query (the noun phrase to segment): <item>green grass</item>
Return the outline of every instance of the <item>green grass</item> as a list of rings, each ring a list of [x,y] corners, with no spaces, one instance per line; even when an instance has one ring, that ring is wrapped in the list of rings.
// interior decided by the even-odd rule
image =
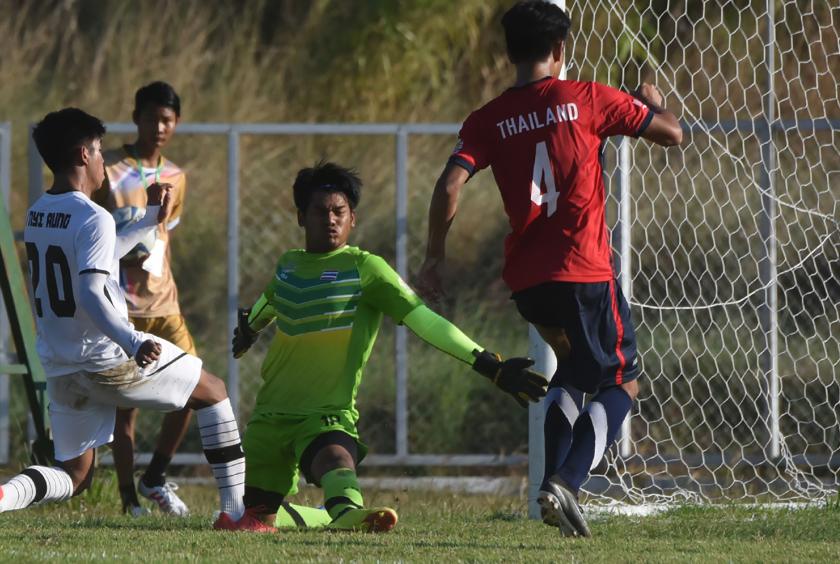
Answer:
[[[210,486],[182,485],[183,496],[197,515],[183,521],[157,515],[132,521],[118,514],[114,483],[107,474],[98,488],[73,502],[0,515],[0,560],[38,561],[43,560],[80,561],[96,560],[145,561],[364,561],[509,561],[640,562],[685,561],[707,562],[830,561],[840,560],[840,506],[836,503],[798,510],[740,507],[682,507],[651,517],[596,515],[590,519],[593,539],[561,539],[556,529],[526,519],[524,498],[455,495],[411,492],[367,492],[368,503],[391,505],[399,510],[401,521],[389,534],[335,533],[313,530],[289,530],[273,536],[211,531],[209,518],[214,508],[215,491]],[[318,491],[309,487],[300,501],[307,503],[317,502]]]

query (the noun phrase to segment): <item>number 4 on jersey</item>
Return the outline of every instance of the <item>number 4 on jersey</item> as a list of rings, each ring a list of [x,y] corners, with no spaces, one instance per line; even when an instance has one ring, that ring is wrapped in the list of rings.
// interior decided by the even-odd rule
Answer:
[[[555,181],[548,154],[547,146],[545,141],[536,144],[536,152],[533,170],[531,188],[531,201],[541,207],[543,203],[547,205],[546,213],[549,218],[556,212],[558,193],[556,189]],[[542,194],[541,187],[544,181],[546,192]]]

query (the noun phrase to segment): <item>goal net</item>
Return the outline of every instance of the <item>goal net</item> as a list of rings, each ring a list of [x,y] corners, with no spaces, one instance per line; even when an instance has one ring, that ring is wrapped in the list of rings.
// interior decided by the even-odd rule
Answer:
[[[584,487],[588,498],[639,503],[733,500],[759,502],[821,499],[836,492],[840,483],[840,116],[840,9],[835,2],[749,1],[710,2],[597,0],[567,3],[574,25],[567,52],[572,64],[567,76],[632,89],[642,81],[656,83],[687,131],[684,146],[665,150],[639,140],[607,145],[608,213],[621,283],[629,300],[637,330],[642,379],[641,394],[621,437]]]

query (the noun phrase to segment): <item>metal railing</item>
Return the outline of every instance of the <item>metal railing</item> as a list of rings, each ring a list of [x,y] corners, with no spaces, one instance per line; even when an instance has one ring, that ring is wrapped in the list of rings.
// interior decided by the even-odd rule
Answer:
[[[10,382],[8,374],[0,374],[0,465],[8,463],[10,450]],[[0,193],[8,210],[11,187],[11,135],[12,131],[10,122],[0,122]],[[0,299],[0,364],[10,364],[5,347],[9,339],[9,332],[4,300]]]
[[[457,135],[460,125],[453,123],[404,124],[395,123],[339,124],[278,123],[274,124],[214,123],[183,123],[177,128],[180,134],[218,135],[227,138],[227,288],[227,331],[231,335],[237,322],[236,315],[239,302],[239,266],[240,140],[242,135],[354,135],[393,136],[395,143],[396,202],[394,211],[396,223],[396,271],[405,279],[408,275],[408,156],[410,135]],[[395,390],[395,454],[370,455],[365,462],[371,465],[418,465],[461,466],[521,464],[527,460],[523,455],[453,455],[413,454],[409,451],[408,430],[408,352],[406,327],[397,326],[395,342],[396,385]],[[803,131],[840,130],[840,119],[800,120],[773,120],[759,119],[688,123],[683,126],[687,131],[707,134],[726,133],[740,130],[759,133],[768,138],[771,132],[783,133],[793,128]],[[632,166],[628,143],[617,143],[618,215],[615,230],[621,268],[620,281],[628,300],[631,296],[629,284],[632,274],[625,266],[629,264],[630,189],[628,172]],[[531,406],[529,446],[532,466],[541,468],[542,436],[542,405]],[[30,136],[28,159],[30,204],[43,193],[43,164]],[[0,184],[8,200],[10,131],[9,124],[0,124]],[[231,355],[227,365],[228,389],[235,412],[239,412],[240,386],[238,365]],[[546,373],[552,373],[553,358],[536,333],[531,332],[532,354]],[[0,374],[0,464],[4,452],[8,452],[8,433],[3,433],[4,420],[8,426],[7,411],[3,409],[3,378]],[[173,462],[180,464],[204,463],[203,455],[196,453],[178,453]],[[119,134],[136,133],[136,125],[129,123],[108,123],[107,131]],[[622,457],[630,454],[630,436],[625,432],[619,444]],[[140,454],[137,459],[142,463],[149,455]],[[773,432],[778,434],[778,425],[773,424]],[[774,253],[768,253],[767,261],[774,258]]]
[[[408,278],[408,155],[410,135],[456,135],[461,125],[452,123],[409,124],[387,123],[365,124],[317,124],[295,123],[271,124],[213,123],[183,123],[178,126],[178,133],[225,136],[227,140],[227,165],[228,175],[227,198],[227,334],[232,334],[237,322],[237,310],[239,302],[239,269],[240,137],[245,135],[391,135],[395,141],[396,200],[395,209],[396,231],[396,270],[401,277]],[[395,342],[396,388],[395,454],[372,455],[366,458],[366,464],[375,465],[461,466],[522,464],[527,458],[521,455],[453,455],[413,454],[409,451],[408,430],[408,355],[407,329],[403,326],[397,326]],[[30,136],[28,165],[29,175],[29,202],[34,202],[43,192],[43,164]],[[238,363],[230,355],[227,366],[228,390],[235,412],[239,414],[240,386]],[[201,453],[177,453],[173,461],[177,464],[205,463]],[[136,125],[131,123],[107,123],[107,131],[117,134],[131,134],[136,132]],[[150,455],[138,454],[138,462],[143,463]]]

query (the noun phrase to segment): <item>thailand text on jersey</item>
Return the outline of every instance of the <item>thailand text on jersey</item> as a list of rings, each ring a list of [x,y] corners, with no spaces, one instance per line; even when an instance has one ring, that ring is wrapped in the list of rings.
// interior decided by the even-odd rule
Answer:
[[[631,96],[612,88],[592,82],[562,81],[548,77],[521,87],[511,88],[469,116],[462,126],[458,143],[450,160],[465,168],[471,174],[490,165],[502,196],[512,229],[505,242],[504,280],[515,292],[547,281],[596,282],[612,279],[610,243],[605,224],[605,196],[600,155],[602,140],[613,135],[639,135],[653,118],[646,106]]]
[[[82,370],[93,371],[106,370],[128,360],[127,354],[115,343],[98,330],[79,304],[79,277],[90,271],[108,274],[105,290],[109,300],[120,317],[127,319],[126,305],[116,276],[115,243],[116,238],[114,221],[111,215],[80,192],[75,191],[56,195],[44,193],[27,212],[24,239],[28,261],[37,332],[37,349],[47,376],[58,376]]]
[[[354,247],[346,246],[330,253],[316,254],[294,249],[285,253],[278,262],[274,278],[263,293],[273,311],[277,330],[262,367],[263,386],[258,394],[255,411],[294,414],[324,413],[333,410],[355,410],[355,398],[362,374],[377,335],[383,313],[398,322],[422,302],[382,258]]]

